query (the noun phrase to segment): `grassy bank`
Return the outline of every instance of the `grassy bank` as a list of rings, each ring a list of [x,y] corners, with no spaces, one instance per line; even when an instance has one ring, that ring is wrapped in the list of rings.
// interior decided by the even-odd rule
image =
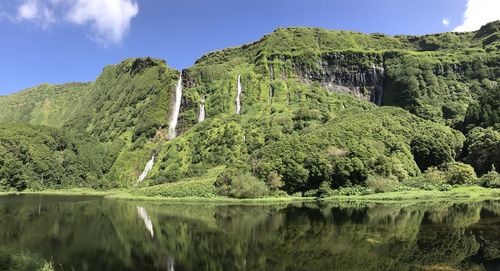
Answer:
[[[469,186],[465,187],[457,187],[447,191],[420,190],[396,192],[380,193],[366,195],[344,196],[336,196],[320,199],[323,201],[357,201],[380,202],[390,202],[413,201],[476,201],[492,199],[500,200],[500,189],[489,188],[485,188],[477,186]]]
[[[371,194],[367,195],[337,196],[319,199],[312,197],[271,197],[252,199],[236,199],[211,195],[208,197],[194,195],[178,196],[162,196],[158,194],[149,196],[136,192],[139,190],[121,190],[99,191],[88,189],[74,189],[52,190],[25,192],[1,192],[0,195],[48,195],[75,196],[79,195],[98,196],[102,196],[108,199],[115,200],[159,201],[172,202],[200,202],[223,203],[261,203],[311,201],[333,202],[337,201],[366,202],[401,202],[458,201],[462,202],[471,201],[494,200],[500,200],[500,189],[482,188],[475,185],[470,187],[460,187],[454,188],[448,191],[429,191],[421,190]]]

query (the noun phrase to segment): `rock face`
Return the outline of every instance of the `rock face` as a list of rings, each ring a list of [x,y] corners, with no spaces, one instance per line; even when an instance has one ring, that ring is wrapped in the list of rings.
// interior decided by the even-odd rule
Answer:
[[[368,54],[344,53],[323,54],[319,63],[320,69],[314,70],[308,69],[294,63],[294,69],[305,83],[319,82],[322,87],[334,92],[338,92],[351,93],[357,97],[362,99],[369,100],[376,104],[380,105],[382,101],[383,88],[383,84],[385,76],[384,71],[384,64],[381,56]]]

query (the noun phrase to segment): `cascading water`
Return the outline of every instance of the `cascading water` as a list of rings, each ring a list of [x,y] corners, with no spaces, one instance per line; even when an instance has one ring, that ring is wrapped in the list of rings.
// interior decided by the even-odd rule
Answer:
[[[237,80],[238,85],[237,89],[236,106],[236,114],[240,114],[241,108],[241,95],[242,91],[241,80],[241,75],[238,75],[238,80]]]
[[[152,160],[149,160],[145,167],[145,168],[139,177],[135,185],[136,185],[142,182],[146,177],[149,172],[153,167],[155,158],[155,155],[153,155],[151,159]]]
[[[183,85],[182,84],[182,72],[181,72],[178,83],[177,83],[175,95],[175,100],[169,125],[168,135],[168,139],[171,140],[175,138],[176,136],[176,128],[180,111],[181,102],[182,96]]]
[[[372,101],[374,102],[379,106],[381,106],[382,102],[382,99],[384,90],[382,84],[383,84],[382,80],[378,77],[378,73],[377,68],[374,63],[373,65],[372,63],[372,73],[371,77],[372,81],[375,85],[375,99]],[[383,73],[383,67],[382,69],[382,75]]]
[[[146,209],[142,207],[138,206],[137,207],[137,212],[139,216],[144,222],[146,228],[150,234],[152,239],[154,236],[153,224],[150,218],[147,213]]]
[[[199,106],[200,107],[199,110],[198,123],[200,123],[204,121],[205,119],[205,100],[203,96],[201,99],[201,102]]]

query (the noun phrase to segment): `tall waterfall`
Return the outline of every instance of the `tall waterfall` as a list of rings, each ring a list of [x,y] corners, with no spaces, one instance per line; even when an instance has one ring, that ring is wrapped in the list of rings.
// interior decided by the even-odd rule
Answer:
[[[138,206],[137,207],[137,211],[139,216],[144,222],[146,228],[150,234],[152,239],[154,236],[153,224],[150,218],[147,213],[146,209],[142,207]]]
[[[373,62],[372,67],[372,72],[371,79],[373,84],[375,84],[375,96],[373,100],[373,102],[377,104],[379,106],[381,106],[384,89],[383,88],[383,73],[384,69],[382,68],[381,67],[382,74],[382,78],[379,78],[377,68]]]
[[[200,107],[199,110],[198,123],[200,123],[204,121],[205,117],[205,100],[203,96],[201,99],[201,102],[199,106]]]
[[[238,85],[237,89],[236,106],[236,114],[240,114],[241,108],[241,95],[242,91],[241,80],[241,75],[238,75]]]
[[[145,167],[145,168],[139,177],[135,185],[139,184],[140,183],[145,179],[147,175],[153,167],[155,158],[155,156],[153,153],[151,160],[149,160]]]
[[[182,84],[182,72],[181,72],[178,83],[177,83],[175,95],[175,101],[170,121],[169,126],[168,135],[168,139],[171,140],[175,138],[176,136],[176,128],[180,111],[181,102],[182,96],[183,85]]]

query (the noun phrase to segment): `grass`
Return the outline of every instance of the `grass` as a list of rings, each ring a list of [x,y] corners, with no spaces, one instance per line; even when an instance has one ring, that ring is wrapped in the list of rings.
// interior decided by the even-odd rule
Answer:
[[[485,188],[477,186],[462,187],[456,187],[448,191],[433,191],[421,190],[397,192],[379,193],[375,194],[350,196],[336,196],[320,199],[323,201],[353,201],[376,202],[390,202],[413,201],[478,201],[490,199],[500,199],[500,189]]]
[[[136,190],[127,190],[127,189],[103,191],[98,191],[90,189],[71,189],[38,191],[18,192],[0,192],[0,196],[5,195],[30,195],[34,194],[53,195],[65,195],[69,196],[80,195],[85,195],[102,196],[108,199],[115,200],[129,200],[163,202],[195,203],[200,202],[223,203],[233,204],[234,203],[242,204],[251,203],[272,203],[287,202],[310,201],[335,202],[385,202],[389,203],[408,202],[437,202],[442,201],[465,202],[470,202],[486,200],[500,200],[500,189],[483,188],[478,186],[462,187],[457,187],[447,191],[426,191],[422,190],[399,192],[380,193],[367,195],[355,196],[336,196],[327,198],[319,199],[312,197],[271,197],[252,199],[236,199],[218,196],[214,193],[205,194],[207,190],[200,190],[196,189],[190,192],[186,192],[191,188],[196,186],[203,187],[210,182],[209,180],[204,179],[190,182],[185,181],[144,188]],[[157,192],[153,193],[154,188],[158,188]]]

